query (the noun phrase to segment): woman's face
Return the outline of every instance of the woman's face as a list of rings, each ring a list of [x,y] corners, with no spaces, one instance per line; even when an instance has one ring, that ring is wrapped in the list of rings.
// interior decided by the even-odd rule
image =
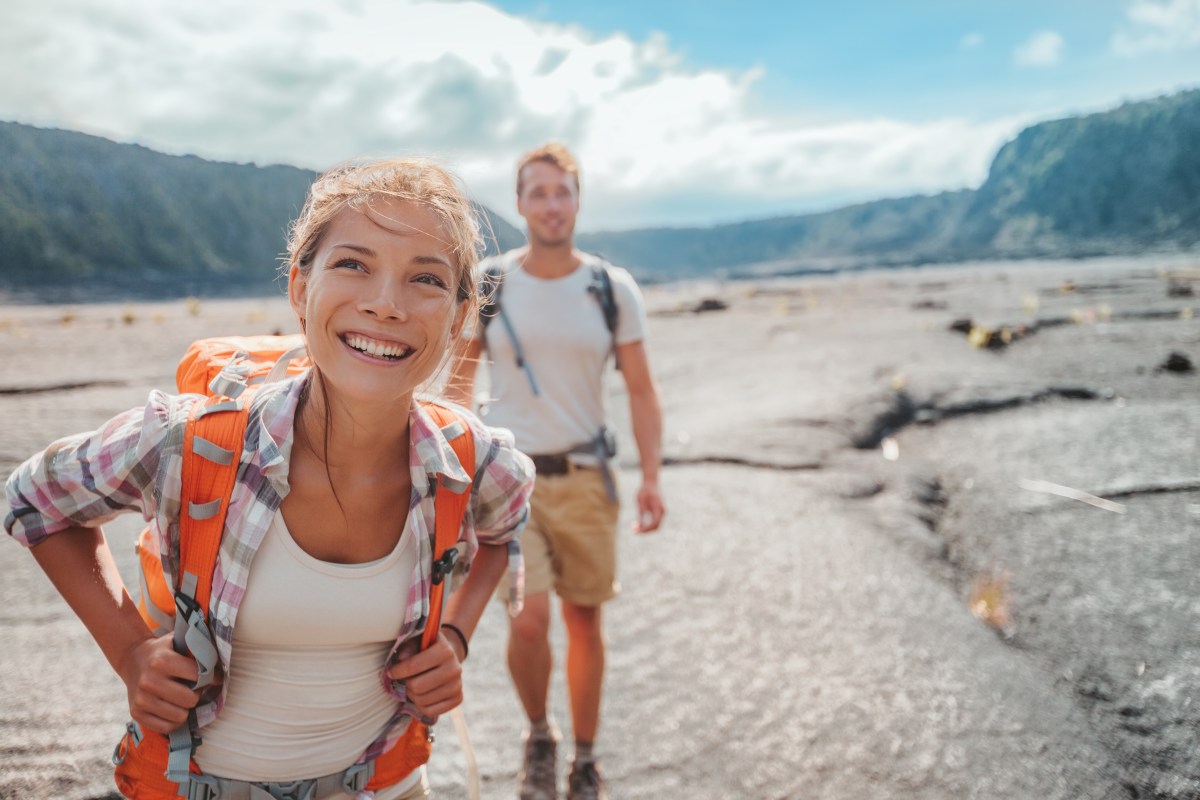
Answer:
[[[351,401],[374,402],[406,401],[413,391],[436,372],[451,342],[461,329],[464,305],[456,301],[459,267],[435,213],[418,204],[382,197],[359,209],[347,208],[333,219],[320,240],[310,271],[304,276],[294,264],[289,275],[289,299],[305,331],[310,354],[331,392]]]

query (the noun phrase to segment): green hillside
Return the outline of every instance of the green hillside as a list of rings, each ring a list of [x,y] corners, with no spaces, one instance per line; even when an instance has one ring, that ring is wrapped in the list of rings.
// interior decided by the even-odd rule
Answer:
[[[263,167],[213,162],[190,156],[176,157],[75,132],[0,123],[0,287],[26,296],[80,299],[131,296],[215,295],[279,291],[276,279],[289,225],[299,211],[315,172],[284,166]],[[492,214],[491,224],[502,247],[512,247],[524,240],[522,234]]]
[[[826,212],[701,228],[660,228],[579,235],[579,246],[627,266],[642,279],[674,279],[716,274],[759,274],[973,259],[1083,256],[1200,246],[1200,89],[1093,114],[1033,125],[999,150],[980,189],[875,201]],[[299,209],[314,173],[292,167],[240,165],[171,156],[78,133],[0,122],[0,288],[24,297],[87,299],[118,296],[199,295],[279,291],[274,281],[288,225]],[[488,211],[495,246],[505,250],[524,242],[523,233]]]

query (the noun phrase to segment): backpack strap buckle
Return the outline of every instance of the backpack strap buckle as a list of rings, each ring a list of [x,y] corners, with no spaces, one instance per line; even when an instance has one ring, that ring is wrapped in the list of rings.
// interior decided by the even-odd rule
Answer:
[[[373,759],[364,763],[353,765],[343,772],[341,783],[342,790],[347,794],[353,795],[364,790],[375,772],[375,761]]]
[[[206,775],[191,773],[183,796],[188,800],[220,800],[222,792],[218,779]]]
[[[441,556],[432,563],[431,578],[433,584],[440,584],[453,570],[459,556],[459,552],[457,547],[450,547]]]
[[[251,783],[249,787],[249,800],[312,800],[316,797],[317,779],[307,779],[302,781],[265,783],[259,784]]]

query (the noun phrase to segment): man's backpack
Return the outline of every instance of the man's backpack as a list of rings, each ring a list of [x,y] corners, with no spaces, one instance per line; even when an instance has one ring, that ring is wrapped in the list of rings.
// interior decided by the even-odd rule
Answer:
[[[500,319],[513,345],[516,362],[519,368],[525,372],[534,396],[539,396],[539,391],[532,370],[525,359],[522,347],[511,322],[505,313],[501,302],[503,285],[508,259],[504,258],[484,271],[480,284],[482,293],[479,317],[481,341],[486,341],[483,335],[488,325],[496,318]],[[612,279],[609,270],[610,266],[606,261],[597,260],[588,265],[593,277],[586,291],[598,301],[607,328],[612,338],[611,350],[615,366],[619,369],[620,365],[617,359],[616,332],[619,319],[619,308],[616,302]]]
[[[138,541],[141,589],[138,607],[148,627],[159,636],[173,630],[175,650],[194,656],[201,674],[194,688],[212,686],[219,661],[207,621],[214,569],[241,454],[250,402],[244,388],[287,374],[297,374],[312,365],[306,358],[293,358],[304,349],[302,336],[259,336],[201,340],[192,345],[176,370],[179,391],[212,394],[194,408],[185,428],[181,497],[179,587],[173,591],[164,574],[157,541],[147,527]],[[211,777],[202,775],[190,755],[198,743],[194,717],[169,736],[143,731],[132,721],[113,755],[115,783],[124,796],[133,800],[209,800],[219,796],[219,787]],[[429,760],[432,738],[426,726],[414,718],[392,749],[328,778],[349,794],[382,788],[396,783]],[[456,493],[439,483],[435,496],[435,559],[427,620],[420,644],[424,650],[438,638],[447,579],[459,552],[456,547],[470,492]],[[436,403],[424,403],[424,409],[442,429],[455,428],[461,432],[449,443],[468,474],[474,471],[474,438],[455,412]],[[316,785],[317,791],[328,793],[326,786]]]

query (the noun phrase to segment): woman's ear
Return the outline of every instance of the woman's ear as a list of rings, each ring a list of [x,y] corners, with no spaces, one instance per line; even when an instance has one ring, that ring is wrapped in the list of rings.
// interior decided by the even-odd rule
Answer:
[[[289,302],[295,314],[303,323],[307,310],[306,306],[307,298],[307,277],[302,274],[297,264],[293,264],[289,270],[288,281],[288,292]]]

